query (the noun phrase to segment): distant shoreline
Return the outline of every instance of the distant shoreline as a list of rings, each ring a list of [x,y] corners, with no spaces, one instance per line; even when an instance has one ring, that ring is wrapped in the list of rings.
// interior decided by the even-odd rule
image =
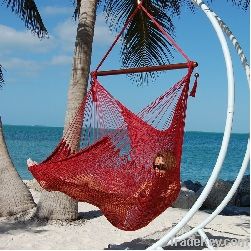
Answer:
[[[23,127],[40,128],[49,128],[62,129],[63,131],[63,126],[55,126],[39,125],[17,125],[7,124],[3,124],[3,127]],[[198,131],[188,130],[190,131],[185,131],[185,133],[206,133],[210,134],[208,133],[217,134],[223,134],[224,132],[205,131]],[[232,132],[232,134],[248,135],[251,133],[249,132]]]
[[[27,126],[16,126],[10,125],[4,127],[4,131],[6,140],[10,154],[17,170],[23,179],[31,179],[30,173],[27,170],[26,161],[29,157],[36,161],[41,162],[53,151],[62,137],[63,127],[49,127]],[[181,176],[184,181],[191,179],[194,182],[198,181],[202,184],[206,183],[216,162],[217,157],[222,141],[223,133],[205,133],[201,132],[187,131],[184,135],[184,141],[181,165]],[[234,134],[233,132],[230,139],[228,151],[219,178],[223,178],[226,180],[233,180],[237,174],[242,162],[246,148],[249,134]],[[84,146],[84,139],[82,139],[82,149]],[[247,174],[250,172],[247,169]]]

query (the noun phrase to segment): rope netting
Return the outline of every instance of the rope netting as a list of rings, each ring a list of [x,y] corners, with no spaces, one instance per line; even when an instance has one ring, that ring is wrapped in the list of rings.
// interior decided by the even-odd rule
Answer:
[[[29,169],[42,187],[50,191],[60,191],[79,201],[87,202],[99,207],[108,220],[115,226],[124,230],[135,230],[145,226],[160,214],[176,200],[180,190],[180,167],[186,112],[190,78],[195,66],[193,62],[188,61],[186,75],[163,94],[137,114],[132,112],[110,94],[98,81],[96,71],[92,75],[92,84],[71,123],[70,127],[53,153],[41,164],[30,166]],[[82,149],[77,152],[73,151],[70,146],[76,143],[82,127]],[[104,60],[102,60],[99,68]]]
[[[72,153],[67,143],[74,139],[74,129],[64,137],[53,154],[44,162],[39,165],[35,165],[28,168],[44,189],[64,192],[76,200],[88,202],[99,207],[110,222],[118,228],[126,230],[133,230],[143,227],[167,208],[176,198],[180,190],[180,164],[182,148],[189,83],[192,68],[189,68],[187,75],[179,82],[144,109],[137,115],[130,111],[103,88],[96,78],[87,95],[84,107],[83,140],[84,148],[76,153]],[[166,160],[168,164],[166,172],[156,171],[153,167],[153,162],[159,153],[167,156]],[[74,123],[78,120],[76,115]]]

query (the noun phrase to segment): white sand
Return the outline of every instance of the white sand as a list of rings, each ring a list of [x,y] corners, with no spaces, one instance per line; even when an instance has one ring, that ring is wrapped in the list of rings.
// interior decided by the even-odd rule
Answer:
[[[79,210],[84,218],[72,223],[67,223],[53,222],[49,224],[35,223],[21,223],[12,219],[0,218],[0,249],[94,249],[102,250],[108,247],[108,244],[113,244],[120,245],[117,249],[125,249],[127,245],[131,249],[142,249],[156,240],[163,236],[172,225],[180,221],[187,211],[175,208],[170,208],[163,213],[146,227],[134,232],[128,232],[117,229],[111,225],[95,206],[85,203],[79,203]],[[247,216],[218,216],[204,229],[212,241],[219,240],[223,246],[219,249],[249,249],[249,243],[250,235],[249,224],[250,218]],[[209,215],[204,212],[198,212],[195,216],[189,223],[183,231],[192,227],[199,223]],[[193,246],[187,242],[185,247],[185,243],[181,242],[178,247],[168,247],[171,249],[201,249],[206,248],[194,242]],[[31,190],[36,202],[38,201],[40,193]]]

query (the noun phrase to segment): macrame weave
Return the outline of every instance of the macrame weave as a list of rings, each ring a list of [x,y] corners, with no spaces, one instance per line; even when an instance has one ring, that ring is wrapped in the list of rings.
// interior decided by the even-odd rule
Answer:
[[[180,164],[185,121],[185,114],[187,103],[189,81],[192,69],[190,67],[186,76],[179,82],[143,110],[137,115],[130,111],[105,90],[96,79],[86,97],[84,106],[85,112],[83,130],[85,148],[76,153],[72,152],[67,142],[71,142],[74,137],[74,130],[64,137],[51,156],[41,164],[29,167],[29,169],[44,189],[64,192],[76,200],[88,202],[99,207],[110,222],[118,228],[126,230],[135,230],[145,226],[173,203],[180,191]],[[153,169],[153,162],[158,152],[167,152],[171,154],[173,162],[169,170],[163,173],[157,172]],[[80,112],[74,121],[75,127],[77,119],[82,116]]]
[[[188,70],[184,77],[149,105],[136,115],[117,100],[99,83],[94,72],[92,76],[92,84],[84,100],[80,106],[71,124],[70,128],[64,135],[54,152],[41,164],[30,166],[29,170],[44,189],[51,191],[60,191],[79,201],[87,202],[99,207],[108,220],[115,226],[124,230],[136,230],[145,226],[160,214],[176,200],[180,190],[180,167],[189,84],[194,65],[188,60]],[[165,155],[168,168],[164,171],[160,171],[153,168],[153,163],[159,154]],[[70,146],[78,137],[82,125],[82,149],[77,152],[73,151]]]

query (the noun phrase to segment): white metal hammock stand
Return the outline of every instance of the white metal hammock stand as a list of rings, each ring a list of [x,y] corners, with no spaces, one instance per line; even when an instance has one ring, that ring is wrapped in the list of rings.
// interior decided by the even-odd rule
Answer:
[[[248,140],[246,152],[239,172],[230,190],[224,199],[211,215],[196,227],[189,231],[177,237],[176,234],[183,228],[199,209],[209,194],[218,176],[225,158],[231,133],[234,109],[234,81],[232,61],[227,43],[224,34],[225,33],[229,38],[236,49],[239,56],[247,77],[248,85],[250,85],[250,74],[249,76],[250,69],[244,54],[237,40],[223,21],[201,0],[192,0],[206,15],[211,23],[219,39],[222,48],[227,70],[228,88],[228,102],[226,120],[225,129],[221,146],[215,166],[211,175],[203,191],[193,206],[176,226],[173,227],[165,236],[148,248],[148,250],[158,250],[163,249],[164,246],[184,240],[197,233],[201,236],[202,239],[209,249],[214,249],[203,229],[210,222],[221,212],[230,200],[236,191],[243,177],[249,162],[250,156],[250,149],[249,140]]]

